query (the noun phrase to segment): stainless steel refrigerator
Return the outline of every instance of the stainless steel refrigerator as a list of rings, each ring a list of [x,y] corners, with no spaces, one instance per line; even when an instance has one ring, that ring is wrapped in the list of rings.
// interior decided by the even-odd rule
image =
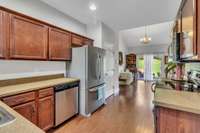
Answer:
[[[72,62],[70,63],[69,76],[72,77],[78,78],[80,79],[79,100],[79,112],[84,116],[90,116],[92,112],[96,111],[100,106],[104,104],[105,100],[105,92],[104,71],[104,58],[105,52],[103,49],[95,47],[88,46],[84,46],[86,47],[74,48],[72,50]]]

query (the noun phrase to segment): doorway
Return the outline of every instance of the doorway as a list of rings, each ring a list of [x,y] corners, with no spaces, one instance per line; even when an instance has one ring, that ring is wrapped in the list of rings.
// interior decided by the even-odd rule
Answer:
[[[159,78],[160,78],[161,73],[161,69],[162,65],[161,66],[162,60],[163,55],[137,55],[137,64],[136,62],[137,68],[137,79],[140,80],[145,80],[150,81],[155,80]]]

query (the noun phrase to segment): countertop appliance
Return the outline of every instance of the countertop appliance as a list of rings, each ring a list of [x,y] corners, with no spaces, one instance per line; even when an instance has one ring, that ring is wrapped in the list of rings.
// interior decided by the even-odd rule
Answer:
[[[77,48],[73,48],[72,51],[72,61],[69,67],[70,67],[69,74],[71,77],[76,77],[80,79],[80,88],[79,93],[80,97],[79,100],[80,100],[79,104],[80,114],[84,116],[90,116],[92,112],[93,112],[99,108],[100,106],[104,104],[105,100],[105,92],[104,71],[104,58],[105,50],[104,50],[100,48],[89,46],[85,46],[83,47]]]
[[[79,82],[71,82],[73,83],[69,83],[58,85],[54,87],[55,95],[55,126],[57,126],[70,118],[78,113],[78,96]]]

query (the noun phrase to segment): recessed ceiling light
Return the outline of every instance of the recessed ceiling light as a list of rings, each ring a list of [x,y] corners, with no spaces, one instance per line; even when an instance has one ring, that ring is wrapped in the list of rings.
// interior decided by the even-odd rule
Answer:
[[[89,6],[89,9],[92,11],[96,11],[97,8],[95,4],[93,3],[92,2]]]

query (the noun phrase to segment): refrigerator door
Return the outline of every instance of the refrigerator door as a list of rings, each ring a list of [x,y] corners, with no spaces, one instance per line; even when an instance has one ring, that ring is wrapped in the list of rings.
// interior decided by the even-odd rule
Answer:
[[[99,68],[99,78],[98,82],[99,84],[103,84],[104,82],[104,62],[105,50],[101,49],[99,49],[99,61],[100,59]]]
[[[88,71],[88,88],[91,88],[98,85],[99,84],[100,68],[100,62],[99,53],[99,49],[94,47],[88,47],[88,69],[87,67]]]

